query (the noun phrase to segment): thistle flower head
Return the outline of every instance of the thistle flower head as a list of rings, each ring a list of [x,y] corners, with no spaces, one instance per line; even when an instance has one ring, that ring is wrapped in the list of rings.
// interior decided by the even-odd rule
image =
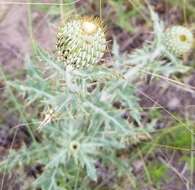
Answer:
[[[89,17],[77,17],[79,18],[71,19],[64,24],[60,29],[57,36],[57,47],[60,59],[68,65],[71,65],[77,68],[93,64],[96,64],[102,57],[105,51],[106,47],[106,41],[105,32],[104,28],[103,23],[99,18]]]
[[[170,28],[169,28],[165,31],[164,38],[164,44],[166,49],[171,53],[177,56],[181,56],[187,53],[192,49],[194,40],[192,32],[187,28],[182,26],[174,26]]]

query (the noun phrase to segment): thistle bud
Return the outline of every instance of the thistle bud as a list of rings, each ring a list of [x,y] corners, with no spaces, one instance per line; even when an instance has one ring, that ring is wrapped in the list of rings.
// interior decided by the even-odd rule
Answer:
[[[165,48],[171,53],[178,57],[179,57],[187,53],[192,49],[194,40],[192,32],[187,28],[182,26],[174,26],[172,27],[167,29],[164,34],[164,40],[163,38]]]
[[[57,48],[60,59],[62,61],[67,65],[71,65],[75,68],[78,68],[90,65],[95,64],[101,59],[106,49],[106,41],[105,32],[104,28],[103,23],[99,18],[89,17],[80,17],[73,19],[66,22],[60,29],[57,35]]]

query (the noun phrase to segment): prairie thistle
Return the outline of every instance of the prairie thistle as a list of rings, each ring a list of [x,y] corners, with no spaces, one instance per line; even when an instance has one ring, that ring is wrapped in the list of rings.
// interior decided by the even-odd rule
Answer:
[[[187,28],[182,26],[174,26],[170,28],[169,28],[165,31],[164,38],[164,44],[166,48],[170,53],[174,54],[174,55],[179,57],[187,53],[192,49],[194,40],[192,32]]]
[[[163,48],[161,43],[164,37],[164,26],[160,21],[157,15],[151,10],[152,19],[154,22],[154,41],[147,43],[140,49],[131,54],[121,54],[117,43],[114,43],[112,52],[113,56],[112,63],[114,67],[108,67],[105,65],[101,67],[88,67],[88,65],[96,64],[101,58],[106,48],[106,39],[103,25],[101,19],[90,17],[86,17],[71,19],[64,24],[58,33],[57,48],[59,52],[60,58],[66,65],[70,65],[75,68],[86,67],[86,69],[76,70],[68,69],[64,73],[64,67],[57,62],[55,57],[53,57],[35,44],[35,58],[31,59],[27,59],[27,71],[28,73],[26,81],[6,81],[6,86],[15,89],[26,98],[22,104],[25,105],[23,111],[34,109],[30,114],[23,112],[30,122],[29,126],[40,139],[32,138],[32,143],[28,146],[23,145],[20,150],[15,151],[11,151],[7,158],[0,162],[0,171],[9,171],[17,167],[21,167],[21,162],[24,166],[28,165],[33,166],[39,164],[44,166],[43,170],[34,183],[29,185],[43,190],[76,189],[84,190],[91,189],[91,180],[97,181],[101,176],[96,168],[97,161],[101,160],[103,164],[115,165],[120,171],[129,172],[129,168],[117,155],[118,150],[124,150],[128,145],[139,143],[146,140],[150,140],[150,133],[154,131],[156,120],[149,123],[143,122],[141,115],[142,110],[139,104],[139,99],[136,95],[138,85],[137,81],[147,73],[151,73],[168,76],[174,73],[183,72],[187,71],[187,68],[178,57],[167,55],[171,58],[167,60],[162,59]],[[178,40],[169,40],[175,45]],[[41,117],[38,112],[43,109]],[[41,129],[37,134],[37,129]],[[43,65],[40,65],[40,60]],[[21,118],[26,122],[26,119]]]
[[[68,21],[60,28],[58,33],[57,36],[57,47],[59,56],[61,61],[65,62],[65,64],[70,65],[71,65],[75,68],[79,68],[85,66],[93,64],[96,64],[102,57],[105,51],[106,47],[106,41],[105,32],[104,28],[103,23],[99,18],[89,17],[79,17]]]

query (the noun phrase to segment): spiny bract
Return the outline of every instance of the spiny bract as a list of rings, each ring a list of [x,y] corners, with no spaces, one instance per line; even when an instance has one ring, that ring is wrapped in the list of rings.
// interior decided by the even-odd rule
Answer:
[[[194,40],[192,32],[187,28],[182,26],[174,26],[172,27],[167,29],[164,34],[164,44],[166,49],[171,53],[178,57],[183,55],[187,53],[192,49]]]
[[[96,64],[102,57],[106,49],[106,41],[105,32],[104,28],[103,23],[99,18],[89,17],[76,17],[78,18],[71,19],[64,24],[60,29],[57,35],[57,47],[59,56],[61,61],[65,62],[66,65],[71,65],[75,68],[79,68],[85,66],[91,65],[92,64]]]

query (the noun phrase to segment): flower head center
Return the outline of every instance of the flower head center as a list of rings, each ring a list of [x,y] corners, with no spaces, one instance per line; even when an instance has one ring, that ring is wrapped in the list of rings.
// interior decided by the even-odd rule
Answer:
[[[184,34],[183,34],[179,36],[181,42],[186,42],[187,40],[187,36]]]
[[[72,153],[75,153],[79,150],[80,146],[79,142],[75,141],[74,141],[70,143],[70,149]]]
[[[77,146],[79,145],[75,144],[71,147],[75,150],[79,147]]]
[[[82,24],[82,28],[83,32],[88,33],[86,34],[91,34],[95,32],[97,29],[97,25],[95,23],[87,21],[84,21]]]

